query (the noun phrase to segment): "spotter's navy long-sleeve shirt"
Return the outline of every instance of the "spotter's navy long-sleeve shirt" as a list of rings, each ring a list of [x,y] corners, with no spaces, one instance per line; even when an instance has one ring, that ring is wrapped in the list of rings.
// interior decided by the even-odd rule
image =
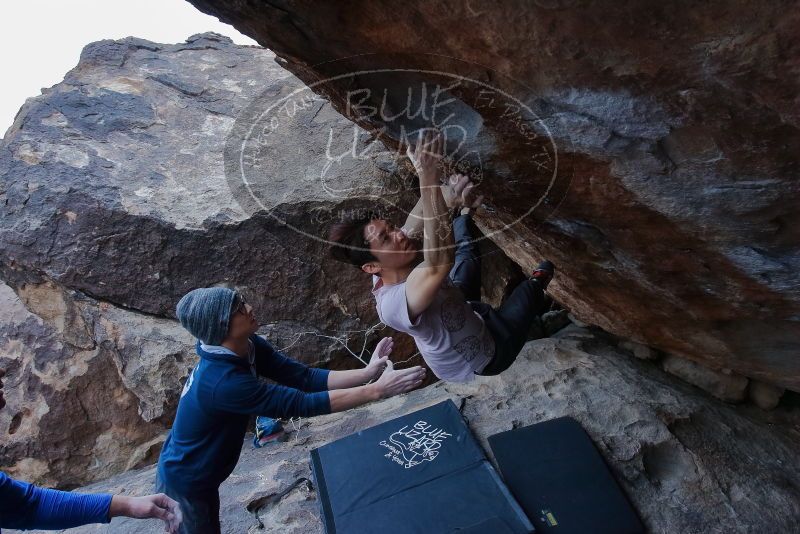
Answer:
[[[255,335],[250,337],[250,359],[242,357],[222,347],[207,347],[198,342],[197,349],[200,359],[184,386],[174,423],[161,451],[158,467],[158,475],[167,486],[187,495],[216,491],[221,483],[231,474],[239,458],[250,415],[263,415],[276,418],[299,416],[304,417],[330,413],[330,402],[327,390],[328,370],[307,367],[275,350],[265,339]],[[255,375],[266,376],[280,385],[264,383]]]

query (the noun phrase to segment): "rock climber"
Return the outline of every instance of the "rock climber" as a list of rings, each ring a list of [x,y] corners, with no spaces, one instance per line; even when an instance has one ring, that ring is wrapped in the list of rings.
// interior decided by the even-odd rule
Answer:
[[[356,266],[373,277],[373,288],[378,314],[382,322],[413,337],[426,363],[439,379],[455,382],[468,382],[476,375],[496,375],[507,369],[515,360],[527,338],[527,333],[536,317],[545,311],[544,291],[554,274],[554,265],[545,260],[532,272],[530,277],[519,284],[498,309],[480,301],[481,264],[476,243],[472,239],[471,212],[480,205],[482,197],[475,197],[474,186],[466,176],[457,173],[442,185],[442,164],[444,141],[440,132],[421,130],[415,147],[409,146],[407,152],[419,176],[420,200],[400,229],[384,218],[368,217],[336,223],[330,229],[331,254],[336,259]],[[415,238],[423,229],[422,254]],[[451,210],[458,209],[458,215],[451,223]]]

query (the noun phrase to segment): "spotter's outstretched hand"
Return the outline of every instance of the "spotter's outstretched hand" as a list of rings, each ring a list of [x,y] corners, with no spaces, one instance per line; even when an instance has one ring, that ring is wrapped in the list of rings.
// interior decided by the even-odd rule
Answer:
[[[393,363],[389,360],[383,373],[375,384],[378,389],[381,398],[388,398],[411,390],[421,385],[425,377],[425,369],[419,366],[398,370],[394,370]]]
[[[370,381],[376,379],[383,373],[387,365],[387,362],[393,348],[393,339],[390,337],[383,337],[378,343],[367,366],[367,372]]]

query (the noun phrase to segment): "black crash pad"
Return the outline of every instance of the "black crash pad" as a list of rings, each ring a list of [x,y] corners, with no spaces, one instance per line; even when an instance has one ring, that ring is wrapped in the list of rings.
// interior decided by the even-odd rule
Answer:
[[[536,528],[537,532],[559,534],[637,534],[646,532],[643,525],[588,435],[577,421],[567,416],[549,421],[497,434],[487,438],[505,482]]]
[[[322,510],[323,523],[328,534],[370,533],[389,534],[430,533],[471,533],[489,530],[498,534],[532,533],[533,527],[487,460],[452,401],[446,401],[348,436],[313,450],[311,454],[312,469]]]

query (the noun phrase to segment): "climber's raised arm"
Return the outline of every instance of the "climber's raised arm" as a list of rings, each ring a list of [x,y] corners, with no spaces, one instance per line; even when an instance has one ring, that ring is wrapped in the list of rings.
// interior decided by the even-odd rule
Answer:
[[[484,196],[475,196],[473,192],[474,185],[466,175],[460,174],[452,174],[446,182],[440,186],[441,191],[446,204],[449,209],[457,208],[461,209],[465,208],[476,209],[481,205]],[[423,199],[421,195],[420,198],[408,215],[402,227],[403,233],[410,238],[416,240],[421,240],[423,236],[424,217],[423,210]]]
[[[417,240],[422,239],[423,229],[423,200],[421,196],[411,211],[410,211],[402,228],[403,233],[410,238]]]
[[[417,146],[408,148],[408,153],[419,175],[420,189],[423,211],[423,253],[424,261],[413,270],[407,279],[406,294],[409,316],[412,322],[431,304],[439,288],[446,278],[453,264],[454,258],[453,236],[449,210],[440,189],[441,181],[441,162],[444,143],[441,133],[428,130],[420,131],[420,137]]]

